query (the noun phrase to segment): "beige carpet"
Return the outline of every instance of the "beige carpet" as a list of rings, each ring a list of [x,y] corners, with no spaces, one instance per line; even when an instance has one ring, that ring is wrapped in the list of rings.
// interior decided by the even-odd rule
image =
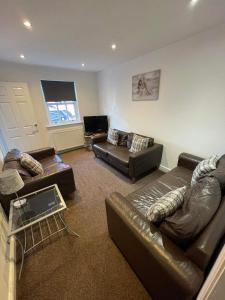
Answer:
[[[122,255],[108,235],[104,200],[111,192],[116,191],[120,192],[124,195],[129,193],[161,175],[162,172],[156,171],[133,184],[128,179],[112,168],[103,162],[95,158],[92,152],[89,152],[83,149],[70,152],[62,155],[64,161],[72,165],[74,172],[77,189],[72,200],[66,201],[69,209],[66,213],[66,219],[70,226],[80,234],[80,238],[76,238],[70,235],[66,234],[59,236],[37,250],[31,255],[26,257],[23,271],[21,279],[17,284],[17,298],[20,300],[36,299],[41,300],[68,300],[72,299],[91,300],[127,300],[146,300],[150,298],[143,286]]]

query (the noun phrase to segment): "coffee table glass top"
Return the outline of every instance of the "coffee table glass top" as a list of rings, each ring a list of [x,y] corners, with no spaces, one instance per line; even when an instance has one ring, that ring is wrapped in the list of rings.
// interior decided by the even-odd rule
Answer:
[[[26,204],[19,208],[14,207],[13,203],[19,199],[12,200],[10,205],[9,228],[9,236],[10,236],[48,217],[65,209],[66,209],[66,205],[62,197],[57,185],[53,185],[46,188],[39,190],[27,195],[20,197],[20,199],[26,199]]]

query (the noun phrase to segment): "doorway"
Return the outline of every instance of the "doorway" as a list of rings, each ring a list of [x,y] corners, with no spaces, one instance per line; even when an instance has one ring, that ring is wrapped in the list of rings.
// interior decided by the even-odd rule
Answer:
[[[28,87],[27,83],[11,82],[0,82],[0,126],[3,143],[7,149],[17,148],[22,151],[27,151],[37,149],[42,147],[42,143],[39,131],[37,122],[35,116],[33,107],[29,93]]]

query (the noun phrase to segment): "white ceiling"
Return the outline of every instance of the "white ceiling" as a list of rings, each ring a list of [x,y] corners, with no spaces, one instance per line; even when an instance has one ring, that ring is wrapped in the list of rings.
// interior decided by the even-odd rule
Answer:
[[[225,0],[200,0],[195,7],[190,8],[190,0],[6,0],[0,0],[0,60],[17,61],[22,63],[53,66],[68,68],[82,69],[81,62],[85,62],[85,70],[97,71],[112,65],[126,61],[194,34],[225,22]],[[23,27],[23,19],[29,19],[34,29],[30,31]],[[111,46],[115,42],[118,47],[116,51],[112,51]],[[23,62],[19,57],[22,52],[26,58]]]

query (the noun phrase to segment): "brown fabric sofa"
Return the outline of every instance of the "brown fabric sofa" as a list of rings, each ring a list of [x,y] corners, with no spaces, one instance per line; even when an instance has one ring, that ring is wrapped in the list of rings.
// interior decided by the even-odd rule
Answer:
[[[42,165],[44,170],[44,174],[42,175],[31,176],[29,172],[20,165],[20,157],[21,153],[18,149],[14,149],[8,152],[4,160],[3,170],[10,169],[17,169],[19,172],[25,184],[24,188],[19,191],[18,194],[20,196],[24,195],[53,184],[57,184],[63,196],[66,196],[74,191],[75,191],[75,183],[74,178],[73,171],[70,165],[64,163],[59,156],[55,154],[55,149],[50,147],[28,152],[32,157],[39,161]],[[0,194],[0,201],[5,211],[6,215],[9,215],[10,201],[11,199],[15,198],[15,195],[4,195]]]
[[[133,182],[143,175],[147,173],[151,170],[159,167],[161,161],[162,155],[163,146],[160,144],[154,143],[154,139],[150,138],[149,146],[147,149],[134,153],[129,152],[129,147],[132,141],[133,133],[128,133],[123,131],[119,131],[119,135],[122,136],[127,135],[128,139],[127,144],[124,146],[113,145],[107,142],[107,136],[100,138],[93,139],[93,144],[92,148],[97,158],[100,158],[131,178]]]
[[[200,289],[218,245],[225,233],[225,197],[222,196],[220,206],[208,224],[198,236],[194,240],[184,247],[173,241],[160,230],[160,225],[156,226],[148,221],[145,216],[146,210],[150,203],[154,203],[156,198],[165,194],[170,190],[190,184],[193,171],[196,166],[202,159],[198,157],[184,153],[179,156],[177,167],[172,170],[155,181],[125,197],[118,193],[113,193],[106,201],[106,208],[109,234],[138,276],[153,299],[160,300],[166,300],[170,299],[177,300],[193,299],[197,294]]]

